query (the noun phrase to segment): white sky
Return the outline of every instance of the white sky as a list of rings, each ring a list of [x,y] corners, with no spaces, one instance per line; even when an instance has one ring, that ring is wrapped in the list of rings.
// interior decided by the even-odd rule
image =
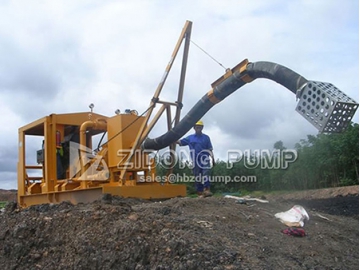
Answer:
[[[114,115],[114,110],[136,109],[140,114],[147,108],[168,62],[186,20],[193,21],[192,40],[224,66],[231,68],[247,57],[251,62],[268,61],[280,64],[293,70],[309,80],[330,82],[358,102],[359,88],[359,5],[357,0],[271,0],[246,1],[242,0],[141,1],[137,0],[109,1],[15,1],[0,1],[0,113],[2,117],[2,130],[0,134],[0,188],[8,189],[17,187],[16,179],[18,128],[37,119],[52,113],[63,113],[88,111],[90,102],[95,104],[94,112],[110,116]],[[272,81],[259,79],[243,87],[210,110],[203,118],[205,125],[204,132],[211,137],[216,157],[225,160],[227,149],[273,149],[274,142],[282,140],[287,148],[291,148],[309,134],[316,135],[318,131],[295,111],[296,101],[294,94]],[[210,84],[224,73],[224,69],[191,43],[185,87],[183,117],[210,88]],[[182,51],[181,50],[161,95],[161,100],[176,101]],[[167,129],[160,121],[151,134],[151,138],[162,135]],[[30,148],[28,155],[35,160],[37,150],[42,146],[36,142]],[[352,120],[358,123],[358,112]]]

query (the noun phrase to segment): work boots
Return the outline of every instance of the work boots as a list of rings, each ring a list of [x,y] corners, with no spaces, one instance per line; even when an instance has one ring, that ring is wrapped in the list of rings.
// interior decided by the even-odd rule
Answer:
[[[203,193],[203,197],[211,197],[213,195],[211,191],[210,192],[210,188],[205,188]]]
[[[205,188],[203,192],[197,192],[197,194],[199,198],[210,197],[213,195],[209,188]]]

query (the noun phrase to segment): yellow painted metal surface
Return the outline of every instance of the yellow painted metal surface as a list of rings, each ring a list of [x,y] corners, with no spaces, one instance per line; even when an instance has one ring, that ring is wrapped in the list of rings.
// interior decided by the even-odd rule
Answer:
[[[108,167],[116,167],[122,163],[126,160],[125,155],[129,153],[133,143],[134,143],[135,136],[139,133],[140,128],[144,121],[144,117],[139,117],[135,115],[129,114],[120,114],[122,115],[117,115],[108,119]],[[134,162],[134,159],[131,160]]]
[[[59,203],[63,201],[69,201],[74,203],[95,201],[103,193],[121,196],[148,199],[163,199],[181,196],[186,196],[186,186],[167,184],[161,185],[155,181],[149,182],[149,179],[156,179],[155,165],[148,158],[148,154],[136,149],[136,153],[130,161],[133,165],[123,168],[122,164],[126,159],[124,154],[129,154],[136,138],[140,134],[145,118],[132,114],[122,114],[109,117],[92,113],[57,114],[52,114],[35,121],[19,129],[18,193],[18,201],[20,206],[27,207],[31,205],[47,203]],[[64,179],[58,179],[57,166],[60,151],[62,151],[62,146],[58,143],[75,131],[79,139],[78,143],[92,149],[91,136],[107,131],[107,142],[102,149],[90,163],[80,165],[81,169],[78,174],[71,176],[68,168]],[[43,139],[43,151],[39,158],[41,164],[28,164],[26,160],[26,139],[28,135],[37,136]],[[101,157],[108,170],[88,167],[96,161],[96,157]],[[34,176],[27,175],[36,170],[40,171],[42,175]],[[141,177],[145,177],[147,184],[139,181]],[[125,179],[120,181],[120,173],[125,174]],[[106,180],[96,181],[100,178]]]
[[[24,200],[22,198],[26,196],[44,194],[51,194],[59,190],[59,181],[64,179],[57,179],[57,152],[60,148],[56,143],[57,133],[59,133],[59,139],[62,141],[67,134],[68,136],[72,127],[80,127],[82,123],[90,120],[88,119],[106,119],[107,117],[99,114],[91,113],[71,113],[69,114],[53,114],[39,119],[31,123],[19,128],[18,155],[18,200],[20,203]],[[26,141],[27,136],[37,136],[43,140],[43,147],[39,145],[39,149],[43,148],[43,160],[42,164],[29,164],[26,159],[26,154],[25,152],[27,140]],[[34,170],[40,171],[42,175],[37,177],[29,176]],[[31,201],[36,201],[37,196],[30,198]],[[94,130],[91,134],[97,134],[99,131]],[[43,199],[39,199],[39,203],[43,203]]]

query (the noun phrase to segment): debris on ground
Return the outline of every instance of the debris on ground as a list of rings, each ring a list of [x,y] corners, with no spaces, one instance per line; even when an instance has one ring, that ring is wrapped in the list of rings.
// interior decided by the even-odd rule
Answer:
[[[32,206],[25,209],[18,209],[15,203],[10,203],[0,215],[0,264],[3,269],[164,269],[352,269],[358,269],[359,261],[359,215],[359,196],[348,196],[334,197],[318,200],[296,200],[272,199],[267,203],[252,201],[244,205],[222,197],[194,198],[176,198],[158,202],[104,195],[103,198],[93,203],[73,205],[67,202]],[[306,225],[306,237],[291,237],[279,232],[287,228],[274,215],[280,211],[286,211],[296,204],[304,207],[311,218]],[[314,214],[315,213],[328,218],[331,222]]]
[[[305,221],[309,221],[309,216],[305,209],[301,206],[299,205],[295,205],[289,210],[284,212],[280,212],[275,214],[275,217],[278,218],[281,222],[290,227],[303,227]]]
[[[298,237],[302,237],[306,236],[305,230],[302,228],[290,228],[292,227],[282,230],[282,233],[289,235]]]
[[[244,196],[242,197],[230,195],[225,195],[224,198],[234,199],[238,201],[238,203],[244,202],[248,202],[253,201],[264,203],[269,203],[269,201],[264,199],[254,198],[250,196]]]

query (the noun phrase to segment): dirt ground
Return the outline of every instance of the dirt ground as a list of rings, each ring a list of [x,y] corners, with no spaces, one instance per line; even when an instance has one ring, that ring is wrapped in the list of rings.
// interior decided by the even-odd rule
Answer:
[[[238,200],[220,197],[198,198],[176,198],[160,202],[156,202],[134,199],[127,199],[105,195],[95,203],[72,205],[67,202],[55,205],[50,204],[34,206],[19,211],[14,203],[9,203],[1,213],[0,234],[0,269],[187,269],[359,269],[359,207],[358,186],[344,188],[302,192],[267,197],[268,203],[252,201],[240,204]],[[289,210],[294,204],[303,206],[311,218],[304,226],[306,236],[300,237],[285,234],[280,232],[287,227],[273,216],[277,213]]]

